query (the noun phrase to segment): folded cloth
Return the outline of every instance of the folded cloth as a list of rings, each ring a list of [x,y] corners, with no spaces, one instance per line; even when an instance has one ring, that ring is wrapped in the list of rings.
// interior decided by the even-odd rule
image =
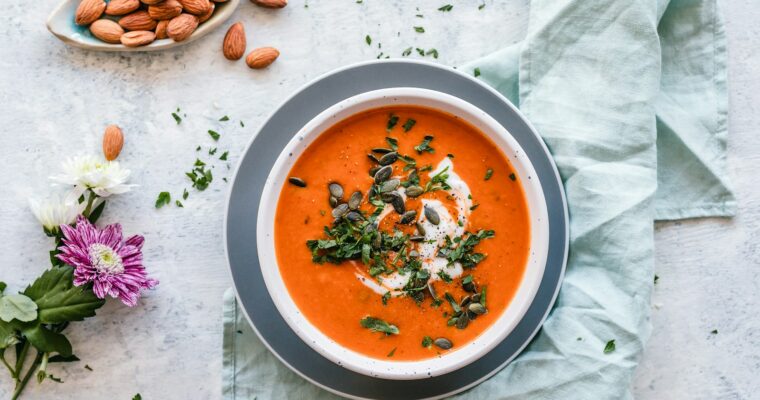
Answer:
[[[456,397],[463,399],[631,399],[630,382],[649,333],[650,294],[653,286],[653,220],[732,215],[736,204],[727,183],[725,159],[727,100],[724,30],[716,0],[535,0],[531,2],[530,23],[525,41],[459,68],[469,72],[478,67],[481,78],[516,103],[546,141],[555,159],[566,189],[570,215],[570,253],[565,279],[555,306],[538,335],[520,356],[489,380]],[[224,296],[224,399],[334,398],[292,373],[267,351],[244,319],[230,289]],[[614,339],[614,351],[606,344]]]

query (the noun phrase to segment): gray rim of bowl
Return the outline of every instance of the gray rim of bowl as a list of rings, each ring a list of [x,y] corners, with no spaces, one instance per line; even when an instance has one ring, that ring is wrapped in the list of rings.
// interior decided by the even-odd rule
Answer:
[[[274,111],[251,140],[237,166],[228,194],[223,231],[229,269],[239,302],[248,321],[268,350],[289,368],[308,381],[332,393],[352,398],[379,398],[412,399],[446,397],[468,389],[493,376],[517,356],[538,332],[556,299],[564,273],[568,251],[569,224],[566,200],[559,174],[547,147],[531,125],[510,102],[495,90],[470,76],[451,68],[428,62],[412,60],[374,60],[346,66],[318,77],[297,91]],[[321,356],[292,332],[276,309],[265,287],[259,267],[255,234],[260,193],[272,164],[291,137],[312,118],[331,105],[359,93],[389,87],[419,87],[451,94],[475,105],[504,125],[524,149],[535,168],[546,198],[550,230],[547,263],[540,287],[526,314],[511,334],[485,356],[461,369],[439,376],[414,380],[399,381],[376,378],[355,373]]]

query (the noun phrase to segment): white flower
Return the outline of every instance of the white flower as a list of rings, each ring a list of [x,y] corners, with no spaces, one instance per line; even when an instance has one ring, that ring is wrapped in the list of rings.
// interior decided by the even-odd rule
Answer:
[[[133,185],[126,183],[130,174],[130,171],[121,167],[117,161],[102,161],[93,156],[77,156],[67,160],[62,164],[63,174],[56,176],[50,178],[54,181],[65,184],[74,185],[78,194],[83,194],[87,189],[91,189],[95,194],[101,197],[107,197],[113,194],[121,194],[129,191]]]
[[[79,214],[81,214],[86,206],[85,202],[79,203],[72,193],[63,198],[56,194],[45,200],[29,199],[29,205],[32,212],[45,229],[45,232],[54,233],[58,230],[60,225],[73,223]]]

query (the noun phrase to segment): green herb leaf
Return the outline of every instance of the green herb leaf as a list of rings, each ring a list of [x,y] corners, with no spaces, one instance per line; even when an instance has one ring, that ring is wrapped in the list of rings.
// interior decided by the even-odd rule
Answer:
[[[64,363],[80,361],[80,360],[77,356],[72,354],[73,355],[65,357],[60,355],[50,356],[48,362],[51,363]]]
[[[222,117],[219,120],[219,121],[224,122],[229,121],[229,117],[226,115]]]
[[[481,75],[481,71],[480,71],[479,67],[476,67],[473,72],[474,76],[475,77],[479,77]]]
[[[184,208],[183,203],[178,200],[176,200],[175,203],[176,206],[180,208]]]
[[[413,49],[412,47],[409,47],[402,52],[402,56],[404,56],[405,57],[410,55]]]
[[[494,172],[493,169],[489,168],[486,171],[484,178],[485,182],[486,181],[490,180]]]
[[[435,138],[431,135],[426,135],[420,145],[414,147],[415,150],[420,154],[424,153],[422,152],[427,152],[432,154],[436,151],[430,146],[431,141]]]
[[[371,37],[368,35],[366,35],[365,40],[365,42],[368,44],[366,45],[371,45],[372,41]]]
[[[51,353],[58,353],[65,357],[72,356],[72,347],[69,341],[63,334],[55,332],[46,328],[39,323],[36,323],[31,325],[23,327],[21,330],[22,335],[37,349],[42,352]]]
[[[481,4],[478,8],[478,10],[482,10],[485,6],[485,3]]]
[[[230,152],[226,151],[219,157],[220,160],[225,161],[228,159],[228,153]]]
[[[425,54],[425,53],[424,49],[419,48],[415,48],[415,49],[420,56],[424,56]]]
[[[138,393],[133,396],[132,400],[142,400],[142,396]]]
[[[43,324],[55,324],[73,321],[79,321],[95,315],[95,311],[103,305],[105,301],[96,297],[89,285],[83,286],[73,286],[73,268],[68,266],[54,267],[46,271],[29,286],[24,290],[23,294],[31,298],[38,305],[38,319]]]
[[[416,120],[410,118],[409,117],[403,125],[403,128],[404,132],[408,132],[413,128],[416,123]]]
[[[391,149],[395,151],[398,150],[398,140],[394,138],[390,137],[386,137],[385,139]]]
[[[208,133],[214,141],[218,141],[220,137],[220,134],[217,132],[213,130],[208,130]]]
[[[25,295],[21,294],[11,294],[0,297],[0,319],[6,322],[9,322],[15,319],[22,322],[29,322],[35,320],[37,317],[37,304],[32,299]]]
[[[7,287],[7,284],[4,282],[0,281],[0,295],[2,295],[4,291]]]
[[[364,318],[360,321],[361,326],[372,331],[377,332],[385,333],[386,335],[395,334],[399,334],[399,329],[394,325],[388,323],[378,318],[368,316]]]
[[[387,305],[387,303],[391,296],[391,292],[387,291],[382,297],[381,300],[383,305]]]
[[[170,203],[171,199],[171,196],[169,192],[160,192],[155,203],[155,208],[160,208]]]
[[[397,115],[393,114],[391,114],[387,123],[387,127],[386,128],[387,132],[389,132],[395,127],[398,122],[399,118]]]
[[[434,59],[438,59],[439,54],[438,53],[437,49],[433,48],[434,49],[430,49],[424,54],[428,55],[432,55]]]
[[[425,31],[424,27],[419,26],[415,26],[414,28],[415,32],[420,33],[424,33]]]
[[[182,122],[182,119],[177,112],[174,112],[170,114],[172,115],[172,116],[176,122],[177,126],[178,125]],[[178,110],[179,112],[179,109]]]
[[[711,334],[715,335],[718,334],[718,330],[716,329],[715,329],[711,331]]]
[[[186,188],[185,190],[184,188],[182,196],[183,200],[185,200],[189,197],[189,193]]]
[[[433,341],[431,337],[429,336],[424,336],[422,342],[422,347],[428,348],[429,347],[433,344]]]
[[[606,344],[603,351],[604,354],[608,354],[614,352],[616,349],[615,340],[613,339],[614,340],[609,340]]]
[[[393,355],[394,355],[397,348],[395,347],[388,353],[387,357],[393,357]]]
[[[516,175],[514,173],[510,173],[509,178],[510,180],[515,181],[516,181]]]
[[[453,5],[449,4],[443,6],[439,8],[438,7],[438,11],[447,12],[451,11],[453,9]]]

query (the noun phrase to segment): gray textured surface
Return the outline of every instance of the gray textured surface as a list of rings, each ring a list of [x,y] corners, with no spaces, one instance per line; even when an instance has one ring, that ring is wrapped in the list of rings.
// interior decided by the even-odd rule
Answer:
[[[441,62],[455,66],[519,40],[527,22],[526,0],[487,1],[481,12],[476,5],[456,1],[452,13],[439,13],[440,1],[391,2],[315,1],[293,0],[284,10],[268,11],[243,2],[230,23],[241,19],[246,25],[250,48],[273,44],[283,56],[266,71],[248,71],[243,62],[229,63],[220,54],[223,29],[183,48],[156,54],[100,54],[65,47],[44,29],[44,20],[56,0],[8,3],[0,17],[0,101],[0,152],[6,183],[0,194],[0,251],[4,256],[0,277],[16,289],[46,268],[49,244],[25,206],[27,196],[47,190],[45,180],[67,154],[99,151],[101,132],[107,123],[121,124],[127,137],[121,161],[131,169],[140,188],[109,204],[103,221],[122,221],[126,232],[146,235],[145,256],[149,271],[163,283],[132,310],[110,302],[97,318],[73,325],[68,331],[81,362],[50,367],[65,383],[30,384],[27,398],[127,399],[139,391],[145,399],[211,399],[220,397],[221,294],[229,285],[220,233],[226,188],[221,178],[230,175],[223,162],[216,163],[216,179],[207,192],[192,193],[184,208],[153,209],[156,193],[167,189],[177,196],[187,186],[183,174],[195,160],[197,144],[229,150],[233,166],[243,146],[272,109],[302,84],[322,73],[346,64],[373,58],[381,51],[397,56],[407,47],[438,48]],[[641,399],[749,399],[758,397],[760,368],[757,309],[760,304],[757,237],[760,199],[752,168],[759,156],[760,140],[753,132],[760,124],[757,76],[760,8],[751,0],[725,2],[730,56],[730,162],[741,214],[733,220],[701,220],[659,225],[657,232],[657,268],[660,278],[653,301],[653,335],[634,386]],[[169,114],[178,106],[189,116],[178,127]],[[0,374],[0,398],[7,398],[11,382]],[[218,129],[223,135],[217,145],[209,140],[206,129]],[[215,121],[225,113],[234,119],[226,124]],[[374,38],[372,49],[363,42],[366,33]],[[412,26],[425,26],[426,34],[414,33]],[[235,125],[242,118],[247,127]]]

